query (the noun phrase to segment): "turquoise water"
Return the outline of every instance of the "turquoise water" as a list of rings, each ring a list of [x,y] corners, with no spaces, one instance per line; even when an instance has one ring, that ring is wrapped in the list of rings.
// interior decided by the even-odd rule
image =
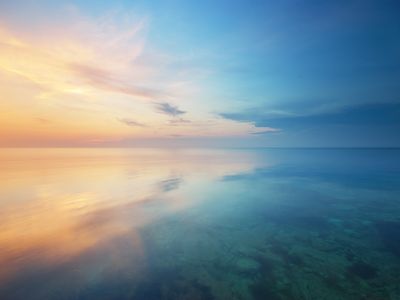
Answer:
[[[140,149],[133,150],[111,149],[7,149],[0,153],[0,299],[247,299],[400,299],[400,149],[328,149],[202,150]]]

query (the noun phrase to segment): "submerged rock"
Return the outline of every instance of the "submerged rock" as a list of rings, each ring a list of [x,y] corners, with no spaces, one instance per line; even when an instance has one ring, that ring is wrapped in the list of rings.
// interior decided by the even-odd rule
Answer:
[[[377,269],[374,267],[364,262],[360,261],[354,263],[347,269],[350,274],[355,275],[363,279],[367,280],[375,278],[377,275]]]
[[[400,222],[396,221],[382,221],[376,223],[377,228],[381,238],[384,244],[387,248],[390,251],[395,255],[400,257]]]
[[[186,278],[181,274],[177,274],[169,270],[160,270],[138,285],[134,294],[130,299],[135,300],[158,300],[162,299],[169,300],[213,300],[215,299],[209,286],[207,286],[195,279]]]
[[[239,273],[253,274],[258,272],[260,270],[261,264],[255,260],[250,258],[239,258],[236,262],[236,267]]]
[[[250,290],[252,295],[255,300],[282,300],[282,297],[268,284],[261,281],[260,281],[251,286]]]
[[[283,226],[296,227],[296,228],[310,230],[319,232],[328,231],[331,227],[331,225],[327,218],[323,216],[312,214],[299,212],[295,210],[290,209],[281,212],[267,213],[264,217],[269,221]]]

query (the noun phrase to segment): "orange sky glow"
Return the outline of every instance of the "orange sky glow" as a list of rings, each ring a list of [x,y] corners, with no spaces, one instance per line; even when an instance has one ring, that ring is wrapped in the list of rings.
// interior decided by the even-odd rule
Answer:
[[[265,129],[257,129],[248,123],[240,123],[221,118],[208,109],[206,92],[197,79],[204,73],[187,69],[174,70],[170,65],[174,58],[146,45],[146,34],[150,21],[146,18],[131,18],[125,17],[117,21],[117,14],[95,19],[84,17],[75,10],[68,14],[68,26],[52,26],[23,30],[0,23],[0,146],[80,146],[117,145],[122,142],[138,139],[171,139],[185,137],[211,137],[244,136],[250,132]]]

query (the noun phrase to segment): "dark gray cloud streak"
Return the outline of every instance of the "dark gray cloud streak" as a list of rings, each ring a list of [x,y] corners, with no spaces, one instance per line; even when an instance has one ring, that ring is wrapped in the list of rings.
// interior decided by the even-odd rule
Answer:
[[[251,122],[257,127],[267,127],[292,128],[308,126],[335,125],[395,125],[400,126],[400,103],[376,103],[374,104],[368,104],[356,105],[330,111],[322,111],[319,113],[308,114],[304,112],[300,114],[295,113],[279,114],[271,113],[271,111],[262,107],[247,110],[243,112],[221,113],[219,115],[227,119],[242,122]]]
[[[399,136],[400,128],[400,102],[392,102],[390,103],[377,103],[361,104],[343,107],[332,107],[332,109],[322,109],[311,107],[299,110],[286,111],[282,110],[270,110],[264,107],[259,107],[239,112],[220,113],[223,118],[240,122],[248,122],[259,128],[264,127],[272,127],[282,129],[281,133],[274,136],[274,138],[269,140],[273,146],[304,147],[400,147],[400,140]]]
[[[166,102],[161,102],[159,103],[155,103],[156,108],[158,112],[174,117],[176,117],[186,113],[187,112],[180,109],[176,106],[170,104]]]

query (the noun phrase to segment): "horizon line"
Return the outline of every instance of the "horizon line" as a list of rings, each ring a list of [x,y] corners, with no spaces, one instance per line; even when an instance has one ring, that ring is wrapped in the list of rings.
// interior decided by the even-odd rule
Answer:
[[[182,145],[178,146],[142,146],[136,145],[134,146],[0,146],[0,149],[63,149],[67,148],[74,149],[123,149],[146,148],[184,148],[197,149],[195,148],[204,149],[268,149],[395,149],[400,149],[400,146],[253,146],[249,147],[235,146],[186,146]]]

